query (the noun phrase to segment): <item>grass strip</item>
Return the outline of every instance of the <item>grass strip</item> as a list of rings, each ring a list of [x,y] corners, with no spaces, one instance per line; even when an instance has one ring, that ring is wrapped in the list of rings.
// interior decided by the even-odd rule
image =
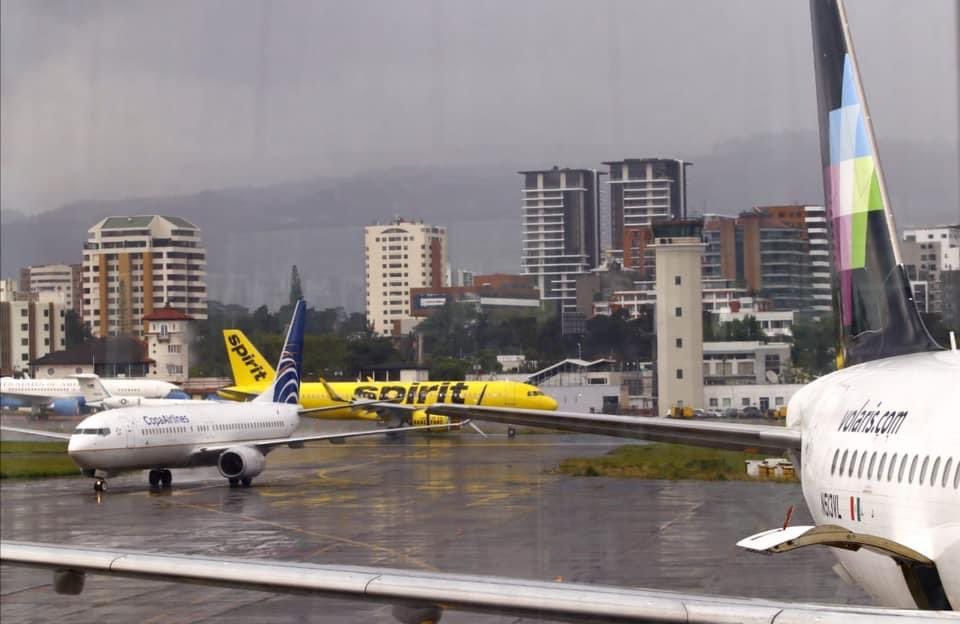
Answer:
[[[745,461],[749,459],[764,459],[766,456],[748,453],[669,444],[652,444],[648,445],[628,445],[619,447],[600,457],[564,459],[559,465],[558,472],[574,476],[599,476],[667,480],[699,480],[703,481],[758,480],[746,475]],[[796,482],[797,478],[787,479],[777,479],[769,478],[764,480]]]
[[[66,452],[67,446],[66,442],[37,442],[3,441],[0,444],[0,479],[15,478],[33,478],[78,475],[79,469],[68,456]]]

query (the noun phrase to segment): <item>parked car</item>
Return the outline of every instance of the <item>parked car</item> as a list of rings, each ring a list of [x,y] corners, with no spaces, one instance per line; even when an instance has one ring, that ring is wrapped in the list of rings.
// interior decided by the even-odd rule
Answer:
[[[760,418],[764,415],[759,408],[755,406],[748,406],[743,408],[740,415],[744,418]]]

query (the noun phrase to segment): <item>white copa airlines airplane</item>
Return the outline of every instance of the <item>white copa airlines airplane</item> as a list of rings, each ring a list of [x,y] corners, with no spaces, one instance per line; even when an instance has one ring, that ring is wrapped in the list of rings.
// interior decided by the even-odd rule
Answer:
[[[681,421],[439,404],[429,411],[452,416],[714,447],[789,453],[801,467],[803,492],[816,525],[779,528],[746,538],[739,545],[770,554],[812,545],[829,546],[839,557],[838,572],[862,585],[881,604],[906,609],[818,605],[676,593],[661,590],[620,588],[367,567],[318,565],[95,549],[12,542],[0,543],[0,562],[54,569],[54,588],[61,593],[79,593],[86,572],[282,592],[356,598],[396,604],[394,615],[403,622],[437,621],[445,608],[581,622],[897,622],[960,621],[954,610],[960,602],[960,400],[960,352],[943,350],[930,339],[916,310],[899,253],[892,218],[841,0],[811,0],[826,195],[835,244],[840,370],[811,383],[790,400],[787,427]]]
[[[94,490],[104,491],[108,476],[127,471],[149,469],[149,485],[169,487],[172,482],[171,468],[215,465],[232,486],[241,484],[247,487],[264,468],[266,453],[279,446],[301,447],[305,442],[324,440],[336,441],[354,437],[387,434],[383,429],[344,433],[291,437],[300,424],[300,414],[327,409],[342,409],[342,405],[304,410],[298,405],[303,341],[305,306],[301,299],[295,307],[273,384],[250,403],[228,403],[216,401],[153,400],[160,402],[108,410],[91,416],[80,422],[73,434],[66,434],[4,426],[0,429],[46,437],[68,440],[68,453],[86,475],[95,479]],[[422,426],[396,429],[391,432],[442,428]]]
[[[16,379],[6,376],[0,380],[0,393],[4,405],[13,407],[28,406],[35,411],[48,409],[60,415],[76,415],[86,404],[77,377],[41,379]],[[139,378],[102,378],[104,389],[111,394],[122,397],[165,398],[187,398],[175,384],[160,380]]]

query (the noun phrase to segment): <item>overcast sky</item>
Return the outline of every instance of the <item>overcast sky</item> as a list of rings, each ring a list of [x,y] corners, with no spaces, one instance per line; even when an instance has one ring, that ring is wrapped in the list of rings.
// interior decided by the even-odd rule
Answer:
[[[511,164],[549,165],[561,154],[568,166],[599,166],[599,159],[660,155],[689,158],[727,140],[752,134],[814,129],[816,118],[807,2],[755,0],[635,0],[588,2],[582,0],[350,2],[200,0],[124,2],[5,0],[0,5],[0,164],[2,208],[34,214],[71,200],[169,194],[241,184],[256,184],[404,165]],[[882,150],[884,136],[957,146],[957,0],[848,0],[851,23]]]

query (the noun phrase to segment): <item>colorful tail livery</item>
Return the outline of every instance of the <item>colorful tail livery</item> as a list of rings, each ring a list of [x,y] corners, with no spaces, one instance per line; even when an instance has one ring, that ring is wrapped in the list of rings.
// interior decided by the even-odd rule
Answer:
[[[223,335],[230,364],[234,377],[235,386],[252,386],[272,381],[275,375],[274,369],[250,341],[242,331],[234,329],[225,329]]]
[[[835,273],[834,295],[839,327],[838,365],[842,367],[891,356],[941,349],[927,331],[917,311],[897,243],[896,230],[876,147],[873,131],[848,28],[845,10],[840,0],[811,0],[822,158],[827,212],[833,238]]]
[[[276,369],[276,375],[271,385],[260,395],[253,400],[263,402],[286,403],[298,404],[301,375],[303,345],[304,339],[305,303],[301,298],[296,304]]]

